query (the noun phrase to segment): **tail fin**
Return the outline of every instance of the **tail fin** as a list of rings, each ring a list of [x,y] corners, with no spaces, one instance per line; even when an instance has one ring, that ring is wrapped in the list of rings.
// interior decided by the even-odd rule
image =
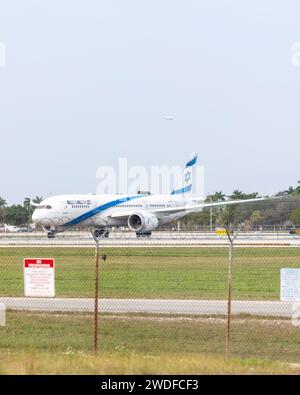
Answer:
[[[197,163],[198,154],[193,154],[191,159],[187,162],[183,171],[182,177],[180,181],[178,183],[176,187],[171,193],[171,195],[183,194],[190,193],[192,189],[193,168]]]

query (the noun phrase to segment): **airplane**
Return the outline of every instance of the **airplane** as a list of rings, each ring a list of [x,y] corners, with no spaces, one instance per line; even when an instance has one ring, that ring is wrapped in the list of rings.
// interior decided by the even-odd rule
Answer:
[[[164,195],[139,192],[135,194],[112,194],[92,195],[81,194],[75,195],[58,195],[47,198],[37,205],[32,216],[32,220],[36,225],[41,225],[47,233],[49,238],[53,238],[55,233],[74,228],[87,228],[92,230],[94,237],[108,237],[111,227],[121,227],[126,226],[139,237],[150,237],[152,231],[161,226],[176,220],[188,214],[201,211],[208,207],[218,207],[265,200],[267,198],[259,198],[205,203],[205,198],[191,196],[193,173],[193,169],[197,163],[198,154],[195,154],[185,165],[182,176],[174,190],[169,194]]]

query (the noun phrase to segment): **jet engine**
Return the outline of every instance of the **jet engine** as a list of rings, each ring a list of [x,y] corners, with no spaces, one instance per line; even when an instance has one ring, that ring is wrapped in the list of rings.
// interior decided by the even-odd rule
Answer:
[[[128,218],[128,226],[132,231],[139,232],[150,232],[156,228],[157,228],[158,224],[158,220],[156,216],[154,214],[150,213],[132,213]]]

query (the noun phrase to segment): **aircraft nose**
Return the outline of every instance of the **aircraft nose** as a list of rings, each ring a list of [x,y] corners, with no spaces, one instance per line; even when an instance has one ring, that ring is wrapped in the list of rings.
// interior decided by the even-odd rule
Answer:
[[[38,223],[40,218],[40,216],[38,212],[36,211],[38,210],[34,210],[33,214],[32,215],[32,222],[34,223]]]

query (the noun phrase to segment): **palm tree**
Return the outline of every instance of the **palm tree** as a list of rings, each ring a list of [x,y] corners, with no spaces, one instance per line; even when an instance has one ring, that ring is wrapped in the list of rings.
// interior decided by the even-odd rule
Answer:
[[[244,193],[243,192],[238,190],[234,190],[232,195],[229,197],[234,200],[237,199],[243,199],[244,195]]]
[[[296,191],[297,190],[293,187],[291,186],[286,190],[284,191],[285,195],[291,195],[295,193]]]
[[[221,191],[217,192],[214,192],[216,193],[207,196],[206,201],[207,202],[214,202],[225,201],[226,195]]]
[[[249,194],[244,194],[243,198],[244,197],[246,199],[254,199],[258,197],[259,193],[258,192],[254,192]]]
[[[31,207],[31,199],[27,197],[24,199],[23,205],[26,210],[29,211]]]
[[[4,208],[7,204],[6,200],[0,197],[0,208]]]
[[[219,201],[225,201],[226,195],[221,191],[217,191],[219,192],[215,192],[214,196],[216,201],[218,202]]]
[[[216,192],[215,195],[217,199],[218,202],[224,202],[224,201],[226,198],[225,192],[224,194],[222,191],[218,191],[220,192]]]
[[[32,198],[32,202],[36,204],[38,204],[42,202],[44,200],[43,197],[36,196],[33,200]]]

